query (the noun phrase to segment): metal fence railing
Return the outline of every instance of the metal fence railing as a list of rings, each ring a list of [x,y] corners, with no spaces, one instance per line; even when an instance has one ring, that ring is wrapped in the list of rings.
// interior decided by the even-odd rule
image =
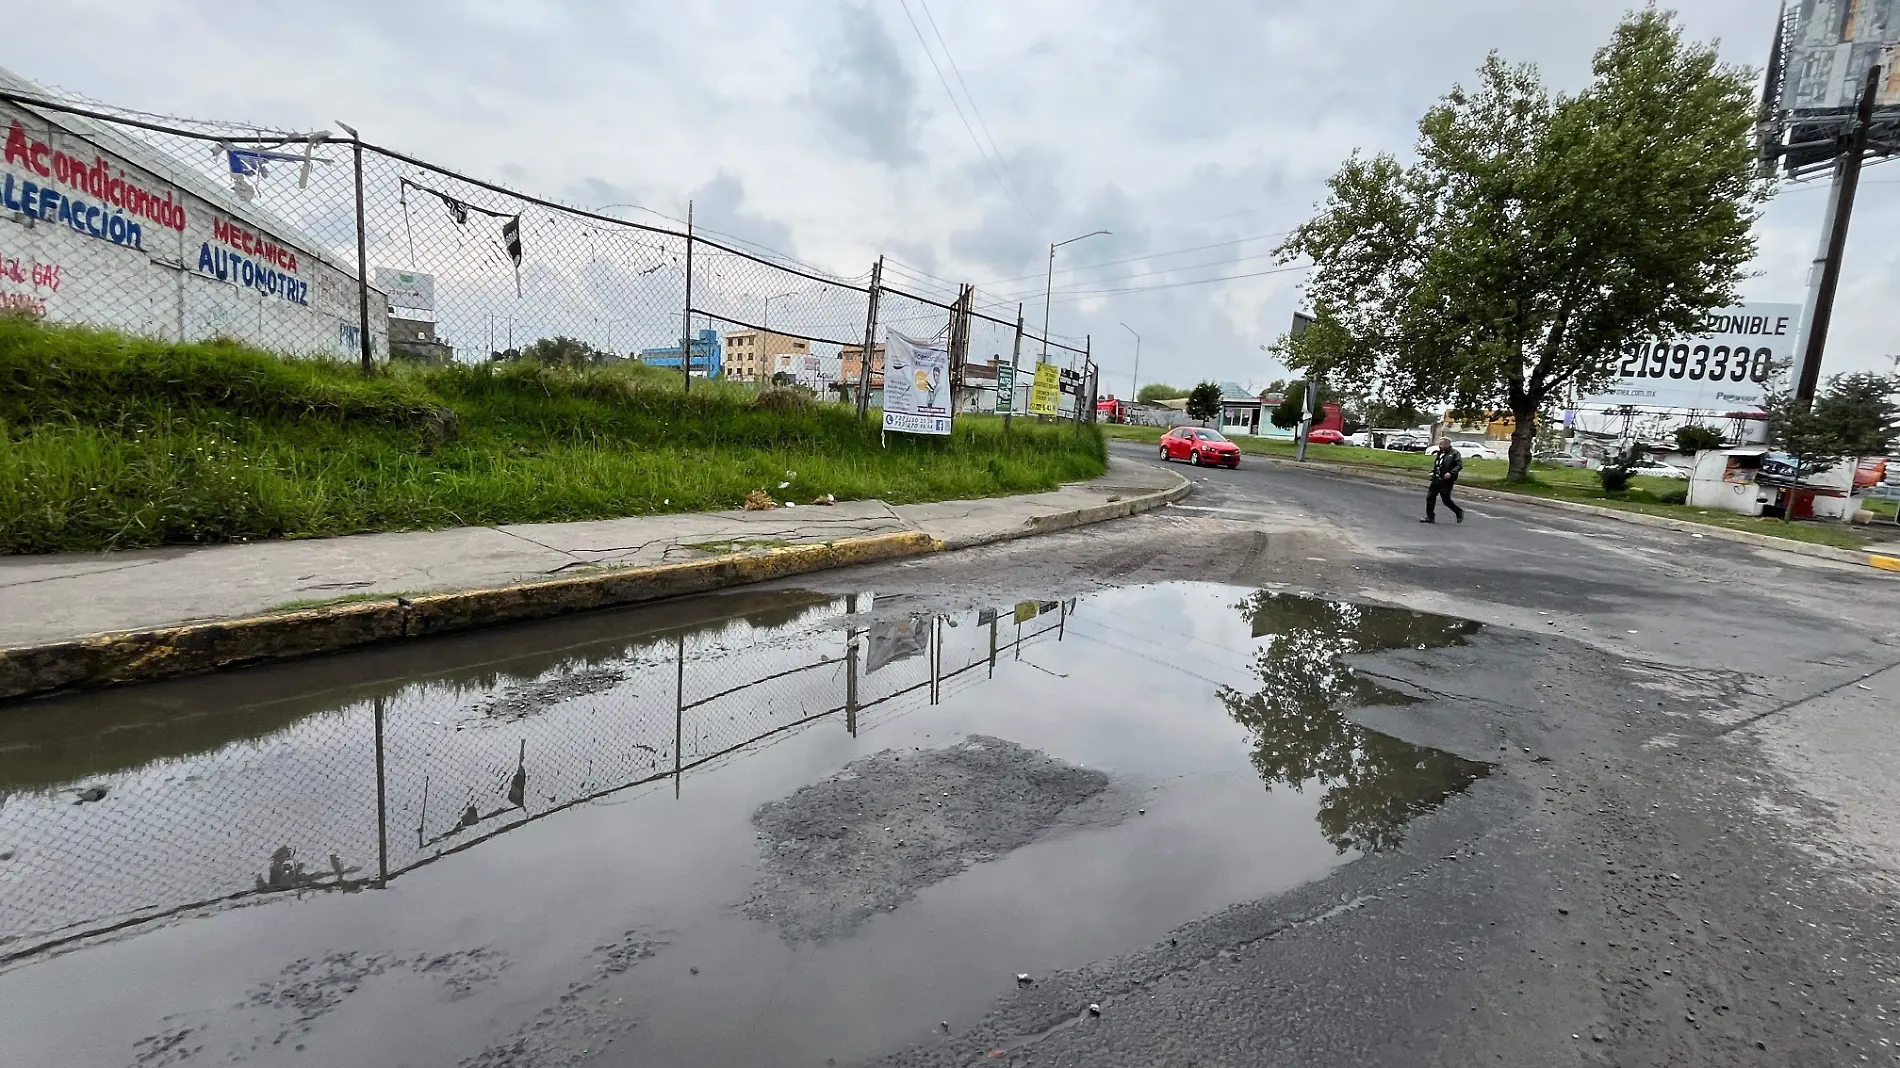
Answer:
[[[962,287],[882,263],[858,277],[837,276],[728,236],[655,215],[636,221],[621,216],[632,205],[571,205],[524,193],[365,140],[349,128],[302,131],[170,118],[61,98],[0,72],[0,124],[8,130],[0,197],[0,310],[175,340],[230,338],[283,354],[376,362],[392,357],[471,363],[522,358],[577,365],[639,361],[683,374],[797,385],[865,407],[881,379],[880,348],[893,330],[916,340],[951,340],[953,390],[959,409],[1026,413],[1035,365],[1044,360],[1062,368],[1062,416],[1093,415],[1094,366],[1086,339],[1044,339],[1021,329],[1018,316]],[[998,406],[997,368],[1006,357],[1020,361],[1016,390]],[[869,337],[874,350],[868,365],[858,357]]]
[[[227,738],[199,750],[79,774],[51,773],[35,788],[7,769],[0,786],[0,965],[64,944],[205,907],[293,892],[370,891],[415,870],[566,809],[624,791],[671,781],[676,792],[695,769],[743,756],[779,737],[829,720],[855,735],[1005,670],[1023,648],[1060,637],[1074,602],[1027,603],[1012,610],[915,616],[872,613],[870,595],[835,598],[793,593],[776,614],[684,624],[588,652],[532,659],[503,674],[445,675],[381,687],[340,702],[300,709],[260,736]]]

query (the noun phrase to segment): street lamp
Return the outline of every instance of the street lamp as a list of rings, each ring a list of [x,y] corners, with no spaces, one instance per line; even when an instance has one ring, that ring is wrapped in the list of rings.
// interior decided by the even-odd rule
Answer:
[[[762,328],[769,332],[769,314],[770,304],[772,300],[789,298],[798,294],[794,292],[789,292],[768,296],[764,298],[764,307]]]
[[[1135,400],[1138,388],[1139,357],[1141,342],[1141,336],[1125,323],[1121,323],[1124,329],[1133,335],[1135,339],[1134,373],[1131,377],[1131,391],[1129,397],[1131,404]]]
[[[1111,235],[1111,231],[1099,230],[1059,242],[1050,244],[1048,268],[1045,291],[1045,317],[1042,352],[1039,362],[1047,362],[1050,307],[1052,295],[1053,266],[1056,249],[1064,245],[1080,241],[1093,236]]]

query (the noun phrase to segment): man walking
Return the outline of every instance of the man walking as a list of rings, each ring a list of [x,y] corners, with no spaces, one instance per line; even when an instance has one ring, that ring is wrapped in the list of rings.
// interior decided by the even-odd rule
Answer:
[[[1451,492],[1462,470],[1462,456],[1453,448],[1450,438],[1439,438],[1429,484],[1426,517],[1419,521],[1423,523],[1435,523],[1436,503],[1441,498],[1454,514],[1457,522],[1462,524],[1465,511],[1451,498]]]

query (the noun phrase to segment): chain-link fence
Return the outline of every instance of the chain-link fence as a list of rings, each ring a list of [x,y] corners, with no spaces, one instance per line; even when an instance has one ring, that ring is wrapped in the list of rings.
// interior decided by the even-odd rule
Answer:
[[[629,205],[573,206],[529,195],[367,142],[350,129],[295,131],[170,118],[51,97],[37,87],[0,74],[0,119],[8,128],[0,197],[0,309],[176,341],[227,337],[282,354],[378,362],[394,356],[432,362],[528,359],[577,365],[631,361],[698,377],[798,386],[863,409],[882,404],[883,346],[892,333],[949,347],[954,410],[1092,417],[1094,376],[1087,340],[1042,338],[994,300],[881,260],[865,277],[840,277],[693,227],[690,210],[684,225],[634,222],[612,213]],[[1033,389],[1037,366],[1056,366],[1055,391]]]
[[[1073,602],[1027,602],[1010,608],[946,615],[876,611],[872,594],[833,598],[789,592],[770,612],[684,624],[604,645],[517,660],[505,669],[443,674],[334,699],[324,695],[240,709],[196,733],[168,706],[161,726],[167,739],[183,729],[191,738],[160,754],[72,745],[59,725],[37,735],[23,717],[0,727],[0,963],[33,955],[61,944],[188,911],[292,892],[367,890],[529,823],[611,794],[671,780],[676,791],[692,770],[749,753],[826,719],[856,735],[1009,670],[1036,642],[1059,639]]]

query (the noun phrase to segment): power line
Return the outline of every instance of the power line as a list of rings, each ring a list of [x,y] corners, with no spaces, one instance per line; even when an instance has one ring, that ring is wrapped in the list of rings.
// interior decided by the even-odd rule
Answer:
[[[1062,268],[1066,273],[1147,260],[1246,243],[1250,241],[1263,240],[1285,236],[1293,232],[1289,229],[1250,236],[1202,245],[1144,253],[1117,260],[1103,261]],[[977,283],[979,288],[1014,281],[1033,279],[1038,275],[1032,274]]]
[[[986,138],[1007,183],[1020,206],[1027,210],[1027,205],[1002,153],[965,82],[959,67],[939,30],[926,0],[918,0],[946,59],[949,63],[960,87]]]
[[[1233,265],[1276,256],[1276,252],[1266,252],[1200,263],[1167,267],[1109,278],[1090,280],[1078,280],[1052,289],[1055,295],[1076,291],[1077,287],[1093,284],[1118,283],[1140,278],[1208,268]],[[1021,295],[1006,298],[1012,301],[1033,295],[1033,290]]]
[[[1230,281],[1254,278],[1313,269],[1311,264],[1299,264],[1255,272],[1206,279],[1137,287],[1108,289],[1069,293],[1056,302],[1068,302],[1098,296],[1142,292],[1191,286],[1213,284]]]
[[[1028,209],[1001,175],[987,150],[964,114],[963,108],[947,79],[942,73],[941,67],[915,20],[906,0],[897,0],[926,54],[926,55],[951,101],[956,114],[991,173],[1003,190],[1023,213],[1027,220],[1030,216]]]

